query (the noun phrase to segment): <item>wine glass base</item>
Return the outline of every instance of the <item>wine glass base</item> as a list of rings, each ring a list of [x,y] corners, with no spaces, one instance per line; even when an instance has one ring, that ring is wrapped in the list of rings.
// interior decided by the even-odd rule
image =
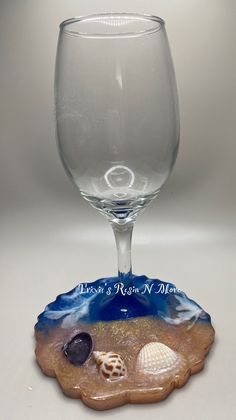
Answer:
[[[211,318],[201,307],[172,284],[141,276],[133,276],[131,281],[120,282],[118,278],[99,279],[92,283],[81,283],[73,290],[60,296],[46,307],[44,312],[39,315],[35,329],[37,362],[46,375],[56,377],[64,393],[71,397],[81,399],[88,406],[98,410],[103,410],[129,403],[143,403],[160,401],[167,397],[173,389],[183,386],[191,375],[201,370],[204,365],[204,360],[214,340],[214,330],[211,324]]]

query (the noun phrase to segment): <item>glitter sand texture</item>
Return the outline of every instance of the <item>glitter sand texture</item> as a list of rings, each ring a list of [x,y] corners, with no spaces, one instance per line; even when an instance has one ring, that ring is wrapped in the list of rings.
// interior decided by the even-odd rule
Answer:
[[[47,336],[40,332],[36,332],[37,345],[36,352],[37,361],[45,374],[49,376],[56,377],[66,395],[75,398],[81,398],[85,404],[95,409],[102,410],[121,405],[128,402],[138,403],[159,401],[165,398],[174,388],[178,388],[184,385],[192,373],[196,373],[203,368],[204,359],[214,338],[214,331],[211,326],[203,323],[197,323],[189,330],[188,324],[177,326],[170,325],[153,317],[141,317],[123,321],[101,322],[90,324],[78,324],[76,328],[66,329],[58,327],[52,331]],[[80,331],[88,331],[93,338],[95,344],[94,351],[114,351],[120,354],[126,365],[128,374],[126,378],[113,383],[105,380],[101,377],[93,356],[89,358],[83,366],[77,367],[71,365],[62,352],[63,344]],[[136,368],[137,357],[140,350],[145,344],[156,341],[163,343],[176,352],[181,356],[181,362],[174,370],[153,374],[138,372]]]

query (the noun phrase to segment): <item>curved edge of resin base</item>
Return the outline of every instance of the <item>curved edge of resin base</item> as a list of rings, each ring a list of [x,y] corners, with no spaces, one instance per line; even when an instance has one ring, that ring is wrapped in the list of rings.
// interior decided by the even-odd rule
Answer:
[[[68,397],[75,399],[80,399],[89,408],[99,411],[103,411],[122,406],[126,404],[144,404],[161,402],[169,396],[174,389],[178,389],[184,386],[192,375],[200,372],[204,367],[205,358],[209,352],[214,341],[215,332],[212,326],[212,338],[208,346],[204,349],[204,353],[201,360],[200,360],[193,366],[186,371],[186,374],[174,380],[166,387],[162,390],[157,389],[152,390],[148,389],[139,391],[131,391],[127,390],[108,397],[94,398],[83,392],[78,392],[78,390],[64,388],[56,374],[53,370],[46,368],[41,364],[39,355],[36,347],[35,353],[37,362],[43,373],[50,378],[56,378],[64,394]]]
[[[72,398],[81,399],[86,406],[98,410],[106,410],[130,403],[152,403],[164,400],[174,389],[184,386],[191,375],[203,370],[205,359],[214,340],[215,332],[211,322],[211,317],[200,306],[172,284],[153,279],[149,279],[145,276],[134,276],[132,293],[125,295],[117,286],[117,278],[102,279],[86,284],[81,283],[73,290],[57,297],[55,301],[48,305],[43,313],[39,315],[35,330],[36,346],[35,353],[38,364],[45,375],[56,378],[64,394]],[[80,366],[76,366],[65,354],[65,346],[82,333],[83,337],[89,336],[94,344],[86,359]],[[101,363],[97,363],[96,354],[108,355],[113,352],[122,359],[127,373],[113,382],[102,376]],[[153,343],[156,350],[154,372],[146,369],[140,369],[140,353]],[[164,359],[169,357],[176,361],[164,368],[160,366]],[[160,351],[163,347],[166,352],[163,360]],[[109,293],[112,285],[114,293]]]

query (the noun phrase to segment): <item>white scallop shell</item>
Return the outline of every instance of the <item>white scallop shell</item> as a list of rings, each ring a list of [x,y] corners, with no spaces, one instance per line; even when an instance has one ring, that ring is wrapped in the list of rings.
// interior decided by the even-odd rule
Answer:
[[[142,371],[149,373],[158,373],[167,371],[177,368],[181,360],[180,355],[171,349],[163,343],[156,342],[152,342],[145,345],[140,351],[138,355],[137,362],[137,370]]]
[[[93,354],[97,364],[98,364],[100,373],[103,378],[108,380],[110,381],[114,381],[118,380],[127,375],[127,369],[123,360],[119,354],[112,352],[108,352],[94,351]]]

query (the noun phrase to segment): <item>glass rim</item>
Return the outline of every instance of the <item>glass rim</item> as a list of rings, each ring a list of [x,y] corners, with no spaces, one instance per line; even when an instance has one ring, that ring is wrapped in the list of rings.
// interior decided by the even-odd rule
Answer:
[[[165,24],[165,21],[161,18],[157,16],[149,14],[144,14],[132,12],[120,12],[122,13],[114,12],[114,13],[111,12],[107,13],[99,13],[84,15],[79,16],[67,19],[61,22],[59,26],[61,31],[68,35],[80,37],[85,38],[112,38],[131,37],[135,37],[154,33],[160,31]],[[130,18],[137,21],[145,20],[148,21],[152,21],[159,24],[157,24],[150,28],[139,31],[129,31],[125,32],[107,33],[103,32],[99,33],[93,32],[82,32],[78,30],[71,30],[67,28],[70,25],[76,23],[93,20],[95,21],[99,18],[111,18],[114,17],[118,19],[123,17],[126,18]]]

